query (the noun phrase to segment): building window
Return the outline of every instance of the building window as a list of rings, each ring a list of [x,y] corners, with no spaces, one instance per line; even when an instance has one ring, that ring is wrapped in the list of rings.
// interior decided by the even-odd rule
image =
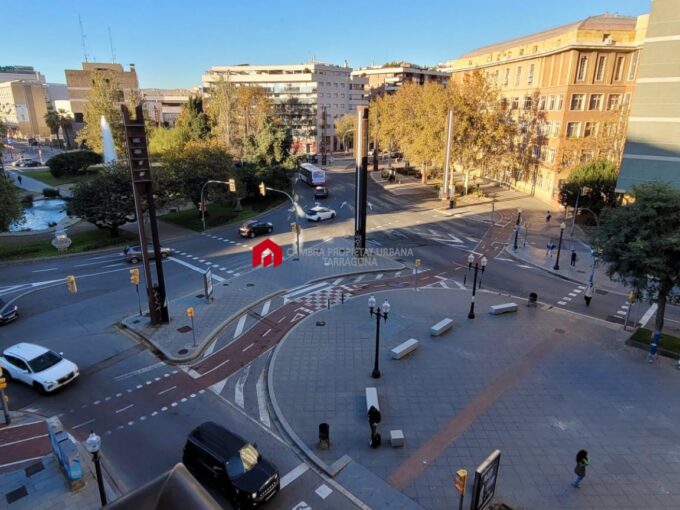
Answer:
[[[532,85],[533,83],[534,74],[535,64],[531,64],[529,67],[528,71],[527,80],[527,85]]]
[[[555,99],[556,99],[554,95],[550,95],[549,97],[548,95],[547,106],[547,110],[550,111],[554,111],[555,107]]]
[[[585,94],[572,94],[571,98],[570,109],[570,110],[574,111],[578,110],[582,110],[584,109],[585,101]]]
[[[555,156],[556,152],[554,148],[549,148],[547,151],[546,158],[545,156],[545,161],[550,164],[554,163],[555,160]]]
[[[513,110],[517,110],[519,107],[519,97],[513,97],[511,101],[511,109]]]
[[[530,95],[526,95],[524,98],[524,109],[526,110],[530,110],[532,107],[532,98]]]
[[[625,93],[623,97],[623,106],[625,107],[630,105],[631,95],[630,93]]]
[[[576,77],[576,81],[584,81],[586,77],[587,65],[588,57],[584,55],[580,57],[578,63]]]
[[[606,55],[600,55],[597,60],[597,64],[595,74],[595,81],[603,81],[606,67]]]
[[[597,136],[598,132],[598,127],[599,127],[598,123],[594,122],[586,122],[584,126],[584,131],[583,136],[584,138],[594,136],[592,137]]]
[[[504,111],[505,110],[507,109],[508,105],[508,103],[507,98],[503,97],[500,100],[500,109]]]
[[[552,126],[551,136],[554,137],[559,137],[559,134],[561,123],[560,121],[555,121]]]
[[[566,136],[569,138],[577,138],[579,137],[580,127],[581,122],[568,122],[567,125]]]
[[[589,108],[587,109],[592,110],[601,110],[603,105],[603,94],[591,94],[590,97]]]
[[[618,110],[620,105],[621,98],[621,94],[610,94],[608,98],[607,110]]]
[[[517,66],[516,70],[515,83],[515,87],[519,87],[521,79],[521,74],[522,68],[521,66]]]
[[[624,56],[619,56],[616,58],[616,62],[614,74],[614,79],[615,81],[619,81],[622,79],[623,75],[623,70],[625,58]]]
[[[582,150],[580,157],[580,161],[581,163],[585,163],[592,162],[594,158],[594,152],[591,150]]]
[[[557,97],[556,105],[556,109],[557,111],[561,111],[563,108],[563,103],[564,95],[562,94],[558,94]]]
[[[540,96],[538,104],[538,110],[543,111],[545,110],[545,96]]]
[[[494,82],[497,86],[499,82],[499,71],[500,70],[496,69],[494,75]]]
[[[510,70],[511,69],[507,68],[505,70],[504,80],[503,84],[504,86],[508,86],[509,82]]]
[[[628,80],[631,81],[635,79],[636,70],[638,61],[638,57],[639,55],[638,51],[636,51],[632,54],[631,59],[631,61],[628,76]]]
[[[84,114],[82,113],[74,113],[74,122],[79,123],[83,123],[84,121]]]

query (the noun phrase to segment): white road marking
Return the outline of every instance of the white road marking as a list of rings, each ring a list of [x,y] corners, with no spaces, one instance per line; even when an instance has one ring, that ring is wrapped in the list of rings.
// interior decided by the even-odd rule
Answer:
[[[565,301],[570,301],[573,299],[570,297],[564,296],[566,297],[561,298]]]
[[[381,279],[382,279],[384,275],[385,274],[382,273],[378,274],[375,278],[376,280]]]
[[[619,310],[615,312],[617,313],[615,314],[625,316],[627,312],[625,311]]]
[[[263,305],[262,311],[261,312],[261,316],[266,316],[268,313],[270,308],[271,302],[271,300],[267,300]]]
[[[233,337],[234,339],[238,337],[243,331],[245,324],[247,316],[245,314],[240,317]]]
[[[309,468],[308,464],[302,463],[301,464],[282,477],[281,476],[280,483],[280,489],[283,489],[294,481],[306,472]]]
[[[38,457],[34,457],[8,463],[4,464],[0,464],[0,468],[1,468],[14,465],[32,461],[34,460],[43,459],[41,458],[43,457],[39,456]]]
[[[247,365],[245,369],[239,378],[236,384],[235,391],[235,402],[239,407],[244,408],[244,394],[243,390],[248,376],[250,371],[251,365]]]
[[[168,257],[168,259],[186,267],[194,271],[204,274],[205,270],[197,267],[193,265],[181,260],[174,257]],[[226,279],[219,276],[213,273],[212,279],[220,283],[226,281]]]
[[[564,301],[558,301],[558,304],[561,305],[565,305],[568,303]]]
[[[474,243],[478,242],[480,240],[470,237],[466,237],[466,239]]]
[[[365,276],[366,275],[361,275],[357,277],[354,281],[356,283],[357,283],[363,280]]]
[[[296,313],[294,317],[290,320],[290,322],[294,322],[300,319],[305,317],[305,315],[300,313]]]
[[[59,269],[55,267],[56,268],[51,268],[45,269],[31,271],[34,273],[38,273],[52,271]]]
[[[340,278],[339,278],[334,281],[333,281],[332,285],[334,285],[335,286],[340,284],[344,278],[342,277]]]
[[[399,277],[402,273],[402,271],[398,271],[400,272],[395,273],[395,277]]]
[[[495,260],[511,262],[513,262],[513,259],[499,257],[495,257]]]
[[[216,346],[218,339],[215,339],[208,347],[204,352],[203,356],[202,357],[204,358],[212,354]]]
[[[256,392],[258,404],[258,409],[260,418],[260,422],[264,424],[268,428],[271,426],[270,419],[266,404],[265,393],[265,389],[264,376],[265,372],[264,369],[261,373],[256,385]]]
[[[574,297],[578,296],[577,295],[576,293],[572,292],[571,293],[570,291],[569,296]]]
[[[323,282],[313,285],[305,286],[295,289],[287,294],[283,296],[284,302],[289,299],[300,294],[313,291],[320,288],[329,286],[328,282]]]
[[[243,349],[242,348],[242,352],[246,352],[248,350],[252,347],[254,346],[254,342],[253,342]]]
[[[267,336],[272,330],[270,327],[268,330],[261,335],[263,337]]]
[[[659,306],[655,303],[650,306],[650,307],[641,318],[639,322],[643,327],[646,326],[647,322],[649,321],[656,311],[658,307]]]
[[[116,263],[103,266],[103,268],[107,268],[116,267],[124,265],[126,265],[125,263],[119,262],[121,263]]]
[[[157,368],[165,365],[165,362],[159,362],[152,365],[145,367],[123,374],[114,377],[114,380],[122,380],[144,373],[148,372]]]
[[[116,411],[114,412],[117,414],[122,412],[134,406],[134,404],[131,404],[127,406]]]
[[[92,257],[85,260],[96,260],[114,258],[120,258],[121,256],[119,253],[117,254],[111,254],[94,257]]]
[[[174,389],[178,387],[176,385],[161,391],[156,394],[159,395],[160,395],[168,392],[173,390]]]
[[[35,439],[44,437],[48,437],[48,434],[40,434],[42,435],[38,435],[18,440],[6,443],[0,444],[0,448],[9,446],[17,444]],[[89,423],[96,420],[93,419],[88,422],[84,423]],[[80,426],[85,425],[81,424]],[[75,428],[77,427],[72,427]]]
[[[532,269],[532,266],[526,265],[518,264],[518,267],[523,268]]]
[[[440,283],[441,287],[448,289],[449,287],[446,283],[445,281],[441,281]]]
[[[83,267],[88,266],[101,264],[101,261],[97,261],[99,262],[94,262],[82,264],[78,264],[73,266],[74,267]]]
[[[212,385],[210,388],[213,391],[218,395],[220,395],[224,388],[228,379],[229,378],[226,378]]]
[[[320,485],[315,491],[316,494],[323,499],[326,499],[333,491],[325,484]]]

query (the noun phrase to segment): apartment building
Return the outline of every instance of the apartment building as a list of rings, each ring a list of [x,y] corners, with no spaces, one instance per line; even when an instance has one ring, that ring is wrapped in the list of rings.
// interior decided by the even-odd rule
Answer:
[[[96,71],[105,73],[115,78],[122,91],[121,103],[131,95],[132,91],[138,91],[139,85],[135,67],[132,63],[127,72],[121,64],[113,63],[103,63],[83,62],[81,70],[65,70],[66,81],[69,97],[74,118],[74,127],[77,129],[82,126],[85,108],[92,85],[92,73]]]
[[[617,184],[617,191],[623,193],[629,191],[637,183],[652,181],[668,182],[680,190],[680,3],[676,0],[653,0],[635,92],[631,108],[625,147]]]
[[[183,106],[188,102],[191,97],[201,96],[201,88],[178,89],[141,89],[142,103],[144,107],[146,118],[159,125],[170,126],[174,125],[181,112]]]
[[[352,77],[362,77],[368,80],[368,87],[369,96],[379,95],[385,93],[392,93],[399,89],[404,83],[415,83],[421,85],[430,82],[434,82],[446,85],[451,75],[449,72],[439,70],[432,68],[418,66],[410,63],[403,62],[397,64],[391,63],[387,63],[380,66],[373,66],[361,68],[352,71]]]
[[[648,15],[636,17],[604,14],[542,32],[477,49],[439,66],[441,70],[450,71],[454,81],[462,81],[465,74],[478,70],[497,86],[504,100],[503,104],[519,117],[534,109],[539,117],[537,124],[538,167],[533,169],[494,168],[488,170],[490,176],[509,183],[521,190],[530,191],[547,202],[557,199],[561,183],[579,163],[598,158],[607,158],[617,161],[622,150],[627,114],[635,86],[641,49],[648,23]]]
[[[325,130],[325,145],[327,152],[339,150],[342,144],[335,134],[334,124],[337,119],[348,113],[355,113],[357,106],[367,104],[364,90],[367,80],[359,77],[353,78],[349,67],[317,62],[312,62],[305,64],[283,65],[249,65],[213,66],[202,76],[203,90],[209,96],[211,85],[220,79],[229,80],[237,86],[259,86],[266,90],[282,121],[291,131],[293,138],[293,150],[297,152],[314,153],[321,152],[322,134]]]
[[[0,120],[6,125],[11,136],[21,138],[34,138],[45,139],[50,138],[51,132],[44,120],[49,102],[46,84],[28,79],[8,81],[0,83]]]

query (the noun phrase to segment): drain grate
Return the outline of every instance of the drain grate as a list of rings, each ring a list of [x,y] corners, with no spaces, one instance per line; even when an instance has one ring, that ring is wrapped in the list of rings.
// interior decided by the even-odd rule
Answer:
[[[30,477],[39,472],[43,470],[44,470],[44,466],[41,460],[25,468],[25,473],[27,477]]]
[[[21,487],[10,492],[5,494],[8,504],[11,504],[28,495],[28,493],[25,486],[21,486]]]
[[[177,328],[177,331],[182,334],[190,332],[193,329],[189,326],[183,326],[179,328]]]
[[[326,325],[326,322],[324,321],[317,321],[316,324],[316,326],[320,326],[322,327]]]
[[[252,287],[256,285],[252,283],[248,283],[247,282],[246,287]]]

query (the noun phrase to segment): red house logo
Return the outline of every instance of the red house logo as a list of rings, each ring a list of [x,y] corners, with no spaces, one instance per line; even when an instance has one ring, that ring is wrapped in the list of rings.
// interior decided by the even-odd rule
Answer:
[[[270,266],[276,267],[281,264],[283,259],[281,246],[270,239],[266,239],[254,246],[252,252],[252,267],[257,267],[261,264],[264,268]]]

